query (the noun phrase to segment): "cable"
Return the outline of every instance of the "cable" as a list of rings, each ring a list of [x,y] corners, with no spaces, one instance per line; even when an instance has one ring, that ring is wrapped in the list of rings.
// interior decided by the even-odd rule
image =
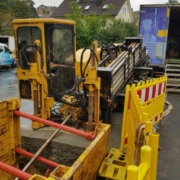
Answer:
[[[81,77],[84,78],[84,74],[89,63],[91,59],[91,54],[92,52],[95,57],[97,63],[98,63],[98,59],[96,53],[90,48],[87,48],[83,49],[83,50],[81,54],[80,63],[80,67]],[[83,57],[86,50],[90,50],[90,55],[88,60],[85,66],[84,71],[82,69]]]
[[[87,67],[90,62],[91,58],[91,53],[93,53],[94,57],[95,55],[96,61],[98,64],[98,59],[95,52],[90,48],[87,48],[83,49],[83,50],[81,54],[80,63],[80,68],[81,78],[84,78],[84,75]],[[84,69],[84,72],[82,68],[83,61],[83,57],[86,50],[90,50],[90,55]],[[83,83],[83,87],[84,95],[84,99],[88,98],[87,97],[86,88],[84,84],[84,81]]]
[[[35,44],[31,44],[26,46],[22,49],[22,52],[25,59],[26,60],[28,65],[30,65],[30,63],[27,58],[26,54],[26,50],[30,47],[37,49],[40,55],[42,55],[42,49],[38,46]]]
[[[168,108],[162,113],[162,117],[164,117],[168,115],[169,115],[173,108],[172,104],[166,100],[165,103],[167,106],[168,104]]]

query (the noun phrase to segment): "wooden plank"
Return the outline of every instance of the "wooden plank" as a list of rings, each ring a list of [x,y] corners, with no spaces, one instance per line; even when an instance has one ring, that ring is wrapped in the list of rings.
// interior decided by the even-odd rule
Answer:
[[[173,86],[180,87],[180,84],[178,83],[167,83],[167,88],[169,86]]]
[[[180,89],[171,88],[167,88],[166,91],[169,92],[180,92]]]
[[[166,62],[169,64],[180,64],[180,61],[171,61],[167,60]]]
[[[176,69],[172,68],[173,69],[170,68],[165,70],[167,71],[165,72],[169,71],[173,71],[180,72],[180,69]]]
[[[178,76],[179,78],[180,74],[176,73],[166,73],[167,76]]]
[[[166,67],[180,67],[180,64],[166,64]]]
[[[170,81],[179,82],[180,84],[180,78],[168,78],[168,83]]]

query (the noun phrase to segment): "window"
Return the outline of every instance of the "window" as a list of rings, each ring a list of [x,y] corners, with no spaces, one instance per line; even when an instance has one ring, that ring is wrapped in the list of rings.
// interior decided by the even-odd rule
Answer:
[[[73,25],[53,24],[45,24],[46,44],[47,61],[48,71],[49,73],[53,73],[55,75],[52,80],[49,81],[49,87],[51,87],[55,93],[61,93],[70,89],[71,89],[74,83],[75,73],[75,69],[74,67],[75,63],[74,42],[74,27]]]
[[[0,54],[3,50],[3,47],[1,45],[0,48]]]
[[[5,46],[4,45],[5,53],[8,54],[12,54],[12,52]]]
[[[47,42],[48,40],[47,50],[48,54],[54,55],[53,56],[54,60],[53,62],[57,64],[72,65],[74,65],[74,58],[73,54],[74,50],[73,44],[74,46],[73,39],[73,32],[71,28],[69,27],[53,26],[51,26],[47,28]]]
[[[126,14],[126,7],[123,8],[123,13]]]
[[[104,5],[102,8],[103,10],[104,8],[104,10],[108,8],[108,5]]]
[[[18,50],[19,64],[22,69],[30,69],[30,65],[29,65],[28,61],[31,63],[35,62],[35,53],[34,48],[30,47],[26,49],[26,54],[27,60],[24,56],[24,48],[28,46],[26,45],[30,45],[34,44],[35,39],[36,40],[40,40],[40,41],[42,45],[41,34],[41,30],[37,27],[25,27],[21,26],[23,27],[19,27],[17,31],[18,41]]]
[[[85,7],[84,10],[88,10],[90,7],[90,5],[89,5]]]

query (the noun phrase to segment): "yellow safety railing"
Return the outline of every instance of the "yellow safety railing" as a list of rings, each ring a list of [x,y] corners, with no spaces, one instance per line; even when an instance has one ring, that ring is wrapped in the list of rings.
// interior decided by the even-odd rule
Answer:
[[[156,180],[157,160],[158,148],[159,136],[153,130],[153,126],[162,119],[162,115],[164,106],[165,98],[166,87],[167,77],[165,76],[163,77],[150,80],[140,83],[136,84],[138,85],[133,84],[131,88],[130,88],[129,84],[126,88],[125,104],[124,109],[122,130],[121,139],[120,152],[126,152],[127,177],[132,180],[140,180],[146,178],[146,180]],[[152,144],[152,139],[155,141]]]
[[[124,111],[123,118],[123,123],[121,139],[121,152],[125,143],[126,145],[128,140],[127,138],[128,130],[131,124],[127,124],[132,122],[133,124],[134,129],[141,123],[147,121],[152,121],[153,125],[160,121],[162,118],[162,114],[164,106],[166,87],[167,77],[166,76],[149,80],[145,81],[147,82],[138,83],[137,85],[133,84],[131,88],[127,84],[126,90]],[[131,134],[134,132],[129,132],[129,136],[131,137]]]
[[[131,87],[127,84],[126,89],[125,100],[123,118],[122,127],[121,144],[119,149],[112,148],[102,163],[99,172],[99,176],[109,179],[125,180],[156,180],[157,164],[158,155],[159,135],[154,130],[153,126],[162,119],[162,115],[165,99],[165,93],[166,87],[167,77],[162,77],[160,78],[154,79],[139,83],[137,85],[133,84]]]
[[[147,82],[138,83],[137,86],[133,85],[131,89],[132,89],[134,95],[137,94],[136,99],[136,103],[137,101],[139,104],[140,112],[141,114],[145,113],[149,115],[148,116],[146,120],[151,120],[153,123],[154,124],[161,120],[162,118],[162,114],[164,106],[165,95],[166,89],[166,84],[167,78],[166,76],[158,78],[145,81]],[[140,97],[140,101],[138,102],[138,100]],[[142,120],[143,122],[143,119]]]
[[[20,108],[20,100],[16,99],[9,99],[5,101],[0,101],[0,163],[1,169],[5,169],[4,165],[1,163],[5,163],[10,166],[18,168],[19,165],[18,164],[19,157],[16,153],[15,151],[15,147],[17,147],[21,145],[20,132],[20,118],[16,116],[13,115],[13,110],[16,109]],[[0,171],[0,179],[3,180],[10,180],[15,178],[11,175],[1,170]]]

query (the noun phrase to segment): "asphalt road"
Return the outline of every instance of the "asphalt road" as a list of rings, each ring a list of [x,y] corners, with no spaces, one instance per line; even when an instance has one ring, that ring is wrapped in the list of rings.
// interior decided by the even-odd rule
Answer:
[[[180,180],[180,170],[179,172],[180,164],[180,107],[180,94],[167,94],[167,100],[173,105],[173,109],[171,113],[167,116],[163,118],[162,125],[157,129],[160,134],[160,144],[161,150],[159,153],[157,180]],[[16,69],[9,67],[7,68],[0,68],[0,101],[10,98],[14,97],[18,97],[18,83],[16,73]],[[113,147],[117,148],[119,147],[120,139],[121,123],[122,117],[122,113],[112,113],[112,123],[111,134],[109,143],[109,147]],[[21,126],[32,127],[28,120],[21,120]],[[27,109],[28,105],[27,101],[22,101],[22,109]]]

